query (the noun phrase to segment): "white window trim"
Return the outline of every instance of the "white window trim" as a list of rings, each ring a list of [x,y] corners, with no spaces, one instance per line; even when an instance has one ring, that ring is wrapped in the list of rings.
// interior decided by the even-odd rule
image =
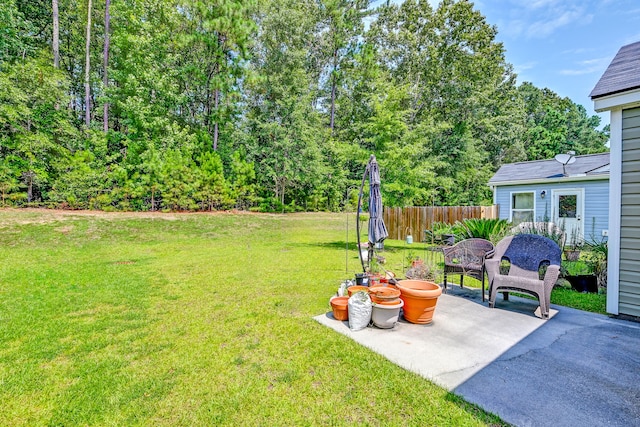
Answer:
[[[533,222],[537,221],[536,220],[536,192],[535,190],[524,190],[522,191],[511,191],[509,195],[509,203],[510,207],[509,212],[509,222],[513,223],[513,210],[514,212],[513,203],[513,194],[522,194],[527,193],[532,194],[533,198],[533,209],[532,207],[533,215]],[[523,211],[522,209],[518,211]]]

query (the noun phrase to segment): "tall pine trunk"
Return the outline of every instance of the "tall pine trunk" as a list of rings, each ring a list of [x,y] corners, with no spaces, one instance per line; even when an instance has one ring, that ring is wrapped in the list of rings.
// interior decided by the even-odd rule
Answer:
[[[215,65],[215,73],[217,78],[215,80],[216,83],[214,89],[214,109],[216,116],[213,125],[214,126],[213,133],[213,150],[217,151],[219,135],[219,118],[220,116],[218,111],[220,102],[220,90],[219,83],[221,70],[223,67],[221,62],[225,59],[224,51],[226,40],[226,35],[218,33],[217,36],[217,43],[219,51],[219,56],[218,60]]]
[[[332,75],[331,94],[330,117],[330,129],[332,133],[334,129],[335,115],[335,107],[337,79],[336,72],[337,74],[337,62],[338,62],[337,58],[338,52],[336,48],[333,55],[333,70]]]
[[[86,31],[86,47],[85,70],[85,124],[88,129],[90,125],[90,116],[91,110],[90,105],[91,101],[90,96],[90,47],[91,25],[92,0],[88,0],[87,24]]]
[[[105,32],[104,36],[105,40],[104,42],[103,63],[103,83],[104,91],[106,92],[108,85],[108,71],[109,55],[110,33],[110,0],[105,0]],[[103,130],[105,133],[108,132],[108,122],[109,104],[106,100],[103,107]]]
[[[53,62],[55,68],[59,68],[59,19],[58,0],[52,0],[53,24],[52,44],[53,56]]]
[[[214,122],[213,139],[213,150],[217,152],[219,133],[219,124],[217,118]],[[220,91],[217,87],[214,91],[214,107],[217,114],[217,112],[219,107],[219,103]]]

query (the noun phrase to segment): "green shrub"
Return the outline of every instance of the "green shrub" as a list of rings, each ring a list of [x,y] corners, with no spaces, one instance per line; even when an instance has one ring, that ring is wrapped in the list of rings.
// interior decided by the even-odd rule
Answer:
[[[457,220],[452,228],[453,234],[455,234],[457,240],[462,240],[470,238],[480,238],[495,242],[499,241],[501,238],[508,234],[510,226],[509,222],[503,219],[491,218],[472,218],[470,219],[466,219],[461,222]]]

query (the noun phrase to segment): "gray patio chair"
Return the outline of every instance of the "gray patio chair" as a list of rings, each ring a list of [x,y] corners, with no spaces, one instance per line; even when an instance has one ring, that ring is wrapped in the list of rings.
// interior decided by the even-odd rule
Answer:
[[[444,259],[444,289],[446,292],[448,275],[455,274],[460,274],[460,285],[462,288],[465,274],[482,282],[482,300],[485,301],[485,259],[492,257],[494,250],[494,245],[488,240],[477,238],[469,238],[461,241],[450,247],[443,247]]]
[[[538,298],[543,319],[549,319],[550,296],[559,274],[561,262],[561,250],[556,243],[547,237],[531,234],[519,234],[514,236],[509,236],[501,240],[496,246],[493,258],[485,261],[485,265],[489,280],[489,307],[494,308],[497,293],[501,292],[507,301],[509,291],[532,294]],[[506,260],[508,267],[503,264]]]

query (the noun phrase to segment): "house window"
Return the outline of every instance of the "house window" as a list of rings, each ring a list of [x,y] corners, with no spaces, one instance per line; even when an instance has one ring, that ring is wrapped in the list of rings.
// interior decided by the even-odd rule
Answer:
[[[511,220],[513,224],[518,224],[522,222],[534,222],[534,192],[523,192],[521,193],[512,193],[511,208]]]

